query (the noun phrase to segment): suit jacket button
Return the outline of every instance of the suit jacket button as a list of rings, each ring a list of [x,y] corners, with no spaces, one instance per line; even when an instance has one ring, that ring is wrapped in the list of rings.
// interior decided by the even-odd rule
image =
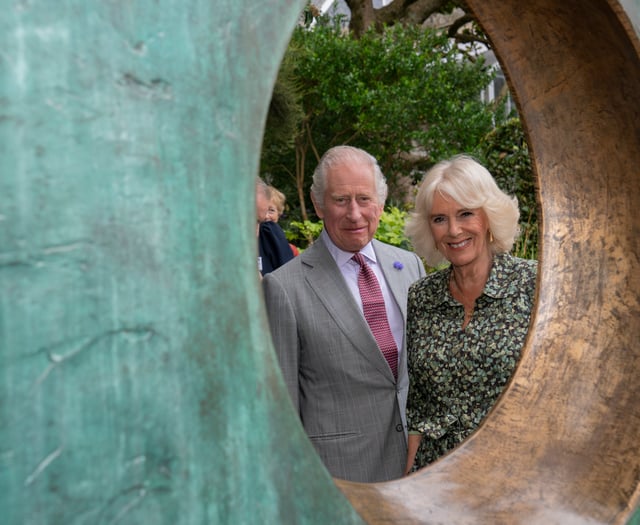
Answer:
[[[397,432],[401,432],[403,431],[403,427],[402,424],[397,424],[395,428]]]

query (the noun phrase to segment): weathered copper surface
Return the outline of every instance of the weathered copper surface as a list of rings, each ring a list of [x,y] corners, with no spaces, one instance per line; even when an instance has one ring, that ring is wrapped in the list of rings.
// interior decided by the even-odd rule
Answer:
[[[492,40],[515,93],[524,120],[539,181],[544,220],[538,300],[528,341],[516,376],[480,430],[455,451],[429,467],[403,480],[373,486],[337,482],[368,523],[547,524],[626,523],[640,499],[640,132],[640,50],[636,34],[619,4],[603,0],[471,0],[467,2]]]
[[[0,13],[0,478],[0,524],[127,525],[362,523],[361,519],[333,483],[305,436],[279,376],[275,353],[271,353],[256,263],[254,190],[265,118],[278,67],[304,0],[137,0],[133,2],[94,0],[33,0],[2,2]]]

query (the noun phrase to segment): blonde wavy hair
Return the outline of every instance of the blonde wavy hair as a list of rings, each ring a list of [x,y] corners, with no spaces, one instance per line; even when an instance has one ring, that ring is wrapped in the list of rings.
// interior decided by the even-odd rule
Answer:
[[[509,252],[520,232],[519,223],[520,213],[516,197],[509,196],[500,189],[487,169],[469,155],[457,155],[449,159],[439,162],[428,171],[421,184],[415,199],[415,209],[410,214],[405,226],[405,233],[412,242],[415,252],[423,258],[429,266],[435,267],[447,261],[437,247],[430,228],[430,217],[434,194],[438,192],[445,194],[465,208],[472,209],[483,209],[488,219],[491,234],[490,247],[493,254]]]

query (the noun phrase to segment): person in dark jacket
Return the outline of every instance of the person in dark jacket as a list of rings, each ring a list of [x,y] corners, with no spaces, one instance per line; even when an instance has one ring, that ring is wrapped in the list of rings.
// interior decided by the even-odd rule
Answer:
[[[293,258],[294,256],[284,232],[280,226],[275,222],[269,219],[268,212],[272,197],[270,188],[262,179],[258,178],[256,182],[256,206],[257,226],[258,248],[258,268],[262,276],[276,269]]]

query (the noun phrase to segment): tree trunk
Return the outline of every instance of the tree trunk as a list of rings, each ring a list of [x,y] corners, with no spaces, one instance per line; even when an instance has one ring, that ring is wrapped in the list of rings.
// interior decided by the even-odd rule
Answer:
[[[297,141],[295,150],[296,158],[296,172],[295,170],[296,186],[297,192],[300,204],[300,214],[303,221],[309,220],[306,208],[304,192],[305,165],[306,157],[306,153],[307,145],[300,141]]]
[[[374,10],[372,0],[345,0],[351,12],[350,29],[357,38],[361,36],[370,26],[376,24],[376,10]]]
[[[372,25],[379,29],[386,25],[392,25],[396,23],[421,25],[433,14],[437,12],[449,12],[455,3],[464,8],[464,2],[452,2],[448,0],[395,0],[388,5],[378,9],[373,9],[373,0],[345,0],[351,12],[350,29],[357,38]]]

